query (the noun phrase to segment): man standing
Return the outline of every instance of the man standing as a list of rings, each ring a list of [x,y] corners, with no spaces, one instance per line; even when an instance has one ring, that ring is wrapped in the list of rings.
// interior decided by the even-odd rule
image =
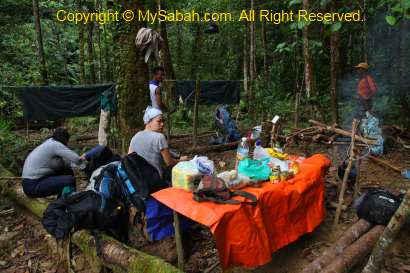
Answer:
[[[355,118],[359,119],[359,120],[363,118],[366,112],[370,111],[372,108],[372,98],[375,94],[377,90],[377,86],[374,80],[368,71],[369,65],[366,63],[360,63],[354,67],[359,75],[359,80],[357,90],[357,94],[355,97],[357,100],[357,105],[356,109]]]
[[[163,80],[165,75],[164,68],[162,67],[155,67],[153,70],[153,78],[149,83],[150,96],[151,102],[151,106],[160,110],[165,111],[166,109],[161,97],[161,88],[160,84],[161,84]]]

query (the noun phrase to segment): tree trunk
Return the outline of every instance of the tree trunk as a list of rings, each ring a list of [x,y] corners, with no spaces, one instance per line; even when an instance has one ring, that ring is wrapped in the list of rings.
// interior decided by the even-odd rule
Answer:
[[[367,26],[367,0],[363,0],[363,19],[362,38],[362,57],[364,62],[367,62],[368,60],[368,56],[367,51],[368,47],[367,30],[368,29]]]
[[[117,41],[116,56],[116,60],[122,60],[118,63],[117,86],[119,93],[119,105],[122,134],[124,137],[123,142],[127,145],[132,133],[137,129],[143,127],[143,111],[148,104],[148,92],[147,88],[148,78],[148,66],[144,61],[144,57],[136,47],[134,41],[139,29],[145,25],[137,20],[127,23],[120,23],[116,24],[116,28],[114,40]],[[125,2],[122,6],[122,11],[129,9],[139,9],[143,10],[142,0],[133,0]]]
[[[312,97],[310,96],[315,96],[315,89],[313,75],[313,70],[310,50],[309,39],[309,33],[310,25],[305,25],[302,31],[303,37],[303,50],[305,69],[304,73],[305,75],[305,85],[307,99],[308,98]],[[303,0],[303,8],[304,10],[308,10],[310,9],[310,5],[309,0]]]
[[[385,228],[384,226],[379,225],[374,227],[368,232],[361,237],[355,242],[350,246],[343,251],[343,253],[336,257],[331,264],[326,267],[321,273],[345,273],[349,272],[353,267],[359,263],[368,255],[382,233]]]
[[[249,62],[249,74],[250,82],[249,91],[248,112],[250,116],[252,123],[253,124],[255,120],[255,112],[256,114],[255,107],[256,107],[255,102],[255,83],[257,71],[256,68],[256,38],[255,25],[255,21],[252,20],[250,23],[250,49],[249,53],[250,57]],[[251,11],[255,12],[255,9],[254,0],[251,0]]]
[[[197,22],[197,24],[195,24],[195,31],[194,40],[192,45],[191,60],[193,60],[191,64],[191,68],[190,75],[191,79],[196,79],[198,75],[198,68],[201,61],[201,45],[202,35],[200,26]]]
[[[41,84],[44,85],[49,85],[45,56],[44,52],[43,41],[39,11],[39,4],[38,0],[33,0],[32,2],[33,6],[34,26],[35,26],[37,46],[37,52],[40,63]]]
[[[339,76],[340,68],[340,52],[339,48],[340,44],[340,31],[333,32],[332,30],[330,40],[331,62],[331,71],[330,75],[331,79],[331,96],[332,118],[332,122],[338,124],[339,122],[338,110],[337,95],[337,84]]]
[[[102,55],[101,36],[101,31],[100,26],[97,22],[96,24],[96,34],[97,38],[98,56],[98,81],[101,82],[102,82],[103,74],[103,66]],[[97,10],[101,11],[102,9],[102,5],[101,0],[96,0],[95,6],[97,7]]]
[[[91,22],[87,24],[88,36],[88,44],[87,42],[88,48],[88,62],[90,71],[90,75],[89,82],[92,83],[96,83],[96,74],[95,70],[94,53],[93,36],[94,24],[95,23]]]
[[[97,245],[95,239],[88,231],[83,230],[75,232],[71,238],[72,242],[78,246],[88,258],[101,264],[109,268],[114,272],[123,273],[127,272],[132,273],[142,272],[153,273],[166,273],[170,272],[181,273],[178,269],[157,257],[152,256],[127,246],[108,236],[102,234],[98,245],[100,256],[97,255]],[[29,198],[24,194],[20,185],[17,186],[6,179],[0,179],[0,192],[9,197],[41,219],[41,217],[48,204],[37,199],[33,199]],[[0,165],[0,177],[9,177],[13,175]]]
[[[79,24],[78,26],[79,32],[79,60],[80,78],[80,84],[85,84],[86,80],[85,79],[85,67],[84,40],[84,26],[83,24]]]
[[[410,104],[408,94],[408,87],[406,87],[406,80],[409,77],[408,72],[408,47],[406,39],[408,38],[409,30],[408,32],[409,24],[408,20],[401,20],[400,45],[400,60],[399,64],[400,69],[399,74],[399,92],[400,104],[402,109],[401,113],[402,119],[402,123],[406,128],[410,128]]]
[[[105,81],[108,82],[112,81],[111,64],[111,62],[109,52],[109,44],[107,36],[107,29],[105,23],[103,27],[104,39],[104,53],[105,71]]]
[[[163,40],[163,42],[161,45],[161,61],[163,62],[163,66],[165,71],[165,75],[166,79],[175,79],[175,74],[172,63],[171,53],[169,48],[169,44],[166,24],[164,21],[160,21],[159,24],[159,32]],[[161,4],[161,0],[157,0],[158,6],[158,10],[162,9]]]
[[[315,260],[305,267],[301,273],[316,273],[320,272],[328,265],[349,246],[372,227],[372,224],[363,219],[361,219],[353,225],[346,231],[342,235],[333,245],[328,248],[318,257]]]
[[[372,252],[367,264],[361,273],[380,273],[383,265],[385,253],[391,245],[404,224],[410,215],[410,188],[409,188],[400,206],[394,215],[385,229],[382,235],[377,242],[375,247]]]
[[[246,95],[246,99],[245,103],[248,110],[249,102],[249,91],[250,93],[249,86],[249,66],[248,47],[248,42],[249,38],[248,31],[249,27],[247,26],[249,25],[247,21],[245,21],[244,24],[244,30],[243,49],[243,76],[244,84],[243,82],[244,90],[244,91]]]
[[[264,20],[262,23],[262,39],[263,57],[263,64],[264,76],[264,80],[267,81],[269,80],[269,76],[267,60],[268,58],[267,54],[268,50],[266,46],[267,40],[266,26],[266,22]]]

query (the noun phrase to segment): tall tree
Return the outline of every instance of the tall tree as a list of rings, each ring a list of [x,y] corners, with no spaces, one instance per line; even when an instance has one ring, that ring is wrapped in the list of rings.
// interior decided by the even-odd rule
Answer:
[[[159,24],[159,32],[163,40],[163,42],[161,46],[161,60],[162,60],[165,72],[165,75],[167,79],[175,79],[175,73],[173,68],[172,63],[171,53],[169,47],[168,36],[166,23],[164,21],[160,21]],[[158,7],[158,11],[162,9],[161,4],[161,0],[157,0]]]
[[[94,22],[89,22],[87,26],[87,32],[88,36],[87,45],[88,52],[87,57],[88,55],[88,61],[90,72],[89,82],[92,83],[96,83],[96,74],[95,70],[94,53],[93,33],[94,27]]]
[[[338,110],[337,93],[337,88],[338,80],[340,72],[340,30],[332,27],[331,29],[330,44],[330,75],[331,86],[330,87],[331,102],[331,106],[332,120],[334,124],[339,122]],[[333,12],[337,10],[335,1],[332,8]],[[334,24],[334,26],[338,26],[341,22]]]
[[[304,70],[305,78],[305,82],[306,96],[309,98],[315,95],[315,86],[313,76],[313,68],[311,54],[310,50],[309,33],[310,27],[308,22],[304,22],[307,24],[303,27],[302,33],[303,37],[303,51],[305,68]],[[306,10],[310,10],[310,1],[308,0],[303,0],[303,9]]]
[[[200,25],[197,23],[195,26],[194,40],[192,45],[191,60],[193,60],[191,63],[191,70],[190,75],[191,79],[196,79],[197,77],[200,60],[201,55],[202,39],[202,33]]]
[[[85,56],[84,51],[85,53],[84,46],[84,24],[79,24],[78,27],[79,45],[79,60],[80,78],[80,84],[85,84],[86,80],[85,71]]]
[[[133,131],[138,128],[142,128],[143,124],[143,111],[148,104],[148,93],[147,89],[148,77],[148,67],[144,60],[143,54],[137,49],[134,41],[139,29],[144,26],[144,23],[137,20],[133,20],[128,23],[119,23],[116,25],[117,29],[115,32],[116,50],[116,59],[122,61],[118,62],[117,76],[117,86],[119,93],[119,104],[121,127],[124,140],[128,141]],[[121,7],[121,11],[132,9],[135,10],[139,9],[144,10],[142,0],[125,1]]]
[[[33,12],[35,29],[36,33],[37,49],[38,56],[40,63],[40,70],[42,82],[40,82],[44,85],[46,85],[49,83],[45,57],[43,43],[43,39],[42,34],[40,17],[39,12],[39,4],[38,0],[34,0],[32,1],[33,7]]]

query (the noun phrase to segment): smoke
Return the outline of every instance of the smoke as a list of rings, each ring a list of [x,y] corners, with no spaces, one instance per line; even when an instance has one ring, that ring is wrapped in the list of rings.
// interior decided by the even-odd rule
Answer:
[[[367,42],[367,50],[368,62],[370,67],[369,72],[374,79],[378,87],[378,91],[373,98],[373,108],[372,113],[380,119],[381,123],[397,122],[400,118],[401,113],[400,100],[403,97],[400,88],[404,82],[408,81],[408,76],[402,70],[403,62],[402,58],[406,58],[407,65],[409,65],[408,49],[403,51],[399,45],[403,45],[402,38],[408,42],[409,36],[408,28],[403,36],[403,29],[404,25],[400,22],[394,26],[388,25],[384,18],[385,14],[372,18],[368,21]],[[341,102],[341,107],[339,107],[340,118],[342,125],[347,126],[351,125],[352,120],[354,113],[355,103],[353,98],[357,93],[357,87],[359,76],[351,67],[339,83],[339,102]],[[354,49],[352,65],[365,61],[360,51],[362,40],[358,31],[355,32],[353,45]],[[402,56],[403,52],[407,53],[406,56]]]

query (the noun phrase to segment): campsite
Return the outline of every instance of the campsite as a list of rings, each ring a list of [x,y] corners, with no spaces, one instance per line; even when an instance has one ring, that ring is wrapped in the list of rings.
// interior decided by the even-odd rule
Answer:
[[[326,0],[240,1],[195,0],[157,1],[77,0],[73,1],[5,0],[0,3],[0,209],[0,272],[37,273],[167,272],[208,273],[359,273],[410,272],[410,69],[410,0],[347,1]]]

